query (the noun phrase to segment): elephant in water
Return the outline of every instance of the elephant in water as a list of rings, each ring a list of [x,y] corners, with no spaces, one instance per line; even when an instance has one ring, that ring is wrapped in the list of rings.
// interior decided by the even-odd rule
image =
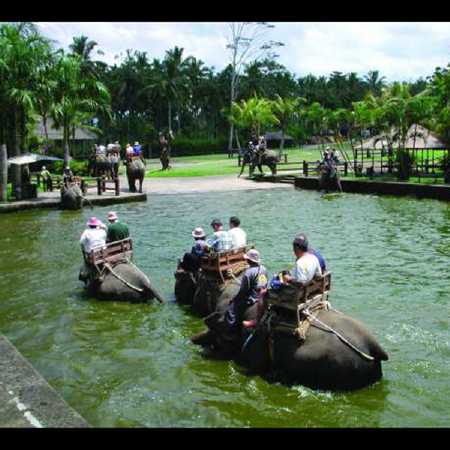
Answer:
[[[126,171],[129,187],[130,192],[136,192],[136,180],[140,181],[139,182],[139,192],[142,193],[142,187],[143,181],[145,174],[145,166],[143,162],[140,158],[134,158],[126,163]]]
[[[108,265],[102,270],[102,274],[97,274],[94,267],[85,265],[80,269],[79,279],[85,283],[90,294],[102,300],[118,300],[136,302],[140,302],[156,298],[159,302],[163,303],[164,301],[162,297],[152,284],[148,277],[142,271],[129,261],[123,260],[112,266]]]
[[[338,190],[341,192],[343,192],[338,172],[336,166],[331,163],[320,162],[317,168],[319,175],[319,189],[327,192],[330,190]]]
[[[238,176],[239,177],[241,176],[247,164],[250,166],[250,176],[252,176],[257,166],[261,174],[262,172],[263,174],[262,165],[266,165],[270,168],[272,175],[276,175],[277,171],[276,166],[280,161],[276,152],[271,150],[265,150],[262,154],[258,156],[257,152],[252,152],[248,150],[244,153],[242,163],[241,170]]]
[[[64,209],[70,209],[74,210],[81,209],[83,205],[83,201],[84,199],[83,194],[80,188],[76,183],[70,183],[66,186],[65,184],[61,189],[61,207]]]
[[[203,316],[213,312],[204,320],[210,331],[200,333],[190,338],[194,344],[208,347],[235,358],[253,373],[267,374],[272,372],[280,381],[304,385],[316,389],[339,390],[349,390],[365,387],[381,379],[382,375],[381,361],[387,360],[388,356],[368,330],[358,321],[332,309],[320,310],[316,315],[323,325],[312,322],[306,333],[306,337],[302,342],[293,332],[298,325],[296,313],[284,315],[274,309],[267,309],[253,334],[241,326],[233,332],[225,325],[224,314],[230,301],[239,290],[239,282],[230,282],[224,287],[215,285],[202,275],[198,280],[192,302],[193,308]],[[253,304],[245,312],[243,320],[257,319],[258,314],[257,305]],[[277,331],[277,320],[291,325],[291,329],[288,333]],[[183,284],[188,282],[186,276],[179,276],[175,287],[181,292]],[[357,349],[351,347],[326,327],[334,329]]]

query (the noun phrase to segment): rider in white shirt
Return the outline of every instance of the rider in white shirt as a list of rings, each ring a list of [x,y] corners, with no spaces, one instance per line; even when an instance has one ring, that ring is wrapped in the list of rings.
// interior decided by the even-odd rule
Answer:
[[[308,253],[308,243],[304,234],[300,234],[293,240],[293,250],[297,258],[296,265],[291,274],[284,275],[283,280],[288,283],[298,283],[305,284],[311,282],[315,276],[321,276],[322,272],[318,258],[311,253]]]
[[[228,233],[231,238],[232,242],[232,248],[236,248],[245,247],[247,244],[247,237],[245,232],[240,226],[240,221],[238,217],[232,216],[229,220],[229,225],[230,229],[229,229]]]
[[[82,234],[80,240],[80,244],[85,254],[89,254],[93,249],[98,247],[105,246],[106,242],[106,227],[101,221],[94,217],[91,217],[87,223],[87,227]]]

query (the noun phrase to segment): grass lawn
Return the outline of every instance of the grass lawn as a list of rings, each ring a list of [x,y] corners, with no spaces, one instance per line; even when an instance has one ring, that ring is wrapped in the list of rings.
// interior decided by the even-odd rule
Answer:
[[[175,156],[171,158],[171,163],[172,169],[165,171],[160,170],[161,164],[158,158],[147,160],[147,166],[146,177],[186,177],[228,175],[237,175],[240,171],[240,167],[238,167],[238,158],[235,154],[233,158],[228,158],[227,154],[211,154],[209,155],[187,156]],[[315,147],[284,149],[284,153],[288,153],[288,162],[292,161],[297,162],[305,160],[308,161],[315,161],[320,159],[320,147],[316,146]],[[248,175],[248,168],[246,168],[243,175]],[[120,173],[126,174],[123,166]]]

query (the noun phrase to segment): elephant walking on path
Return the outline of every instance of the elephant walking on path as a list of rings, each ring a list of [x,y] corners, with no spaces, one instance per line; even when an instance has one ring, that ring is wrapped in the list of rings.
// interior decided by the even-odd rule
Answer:
[[[249,172],[250,176],[252,176],[257,166],[260,172],[260,173],[264,173],[262,169],[262,165],[266,165],[270,168],[272,175],[276,175],[277,172],[276,167],[277,163],[280,162],[277,153],[271,150],[264,150],[264,152],[258,152],[249,150],[245,150],[242,161],[241,170],[238,176],[239,178],[244,171],[246,165],[249,165]]]
[[[129,187],[130,192],[136,192],[136,180],[140,181],[139,182],[139,192],[142,193],[142,189],[143,181],[145,174],[145,166],[143,162],[139,157],[134,157],[131,161],[127,161],[126,166],[126,171]]]

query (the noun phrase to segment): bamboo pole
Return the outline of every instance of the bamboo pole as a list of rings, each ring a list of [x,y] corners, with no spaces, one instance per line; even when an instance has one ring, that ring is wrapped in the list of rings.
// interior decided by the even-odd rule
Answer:
[[[4,203],[7,202],[7,149],[5,144],[0,145],[0,202]]]

